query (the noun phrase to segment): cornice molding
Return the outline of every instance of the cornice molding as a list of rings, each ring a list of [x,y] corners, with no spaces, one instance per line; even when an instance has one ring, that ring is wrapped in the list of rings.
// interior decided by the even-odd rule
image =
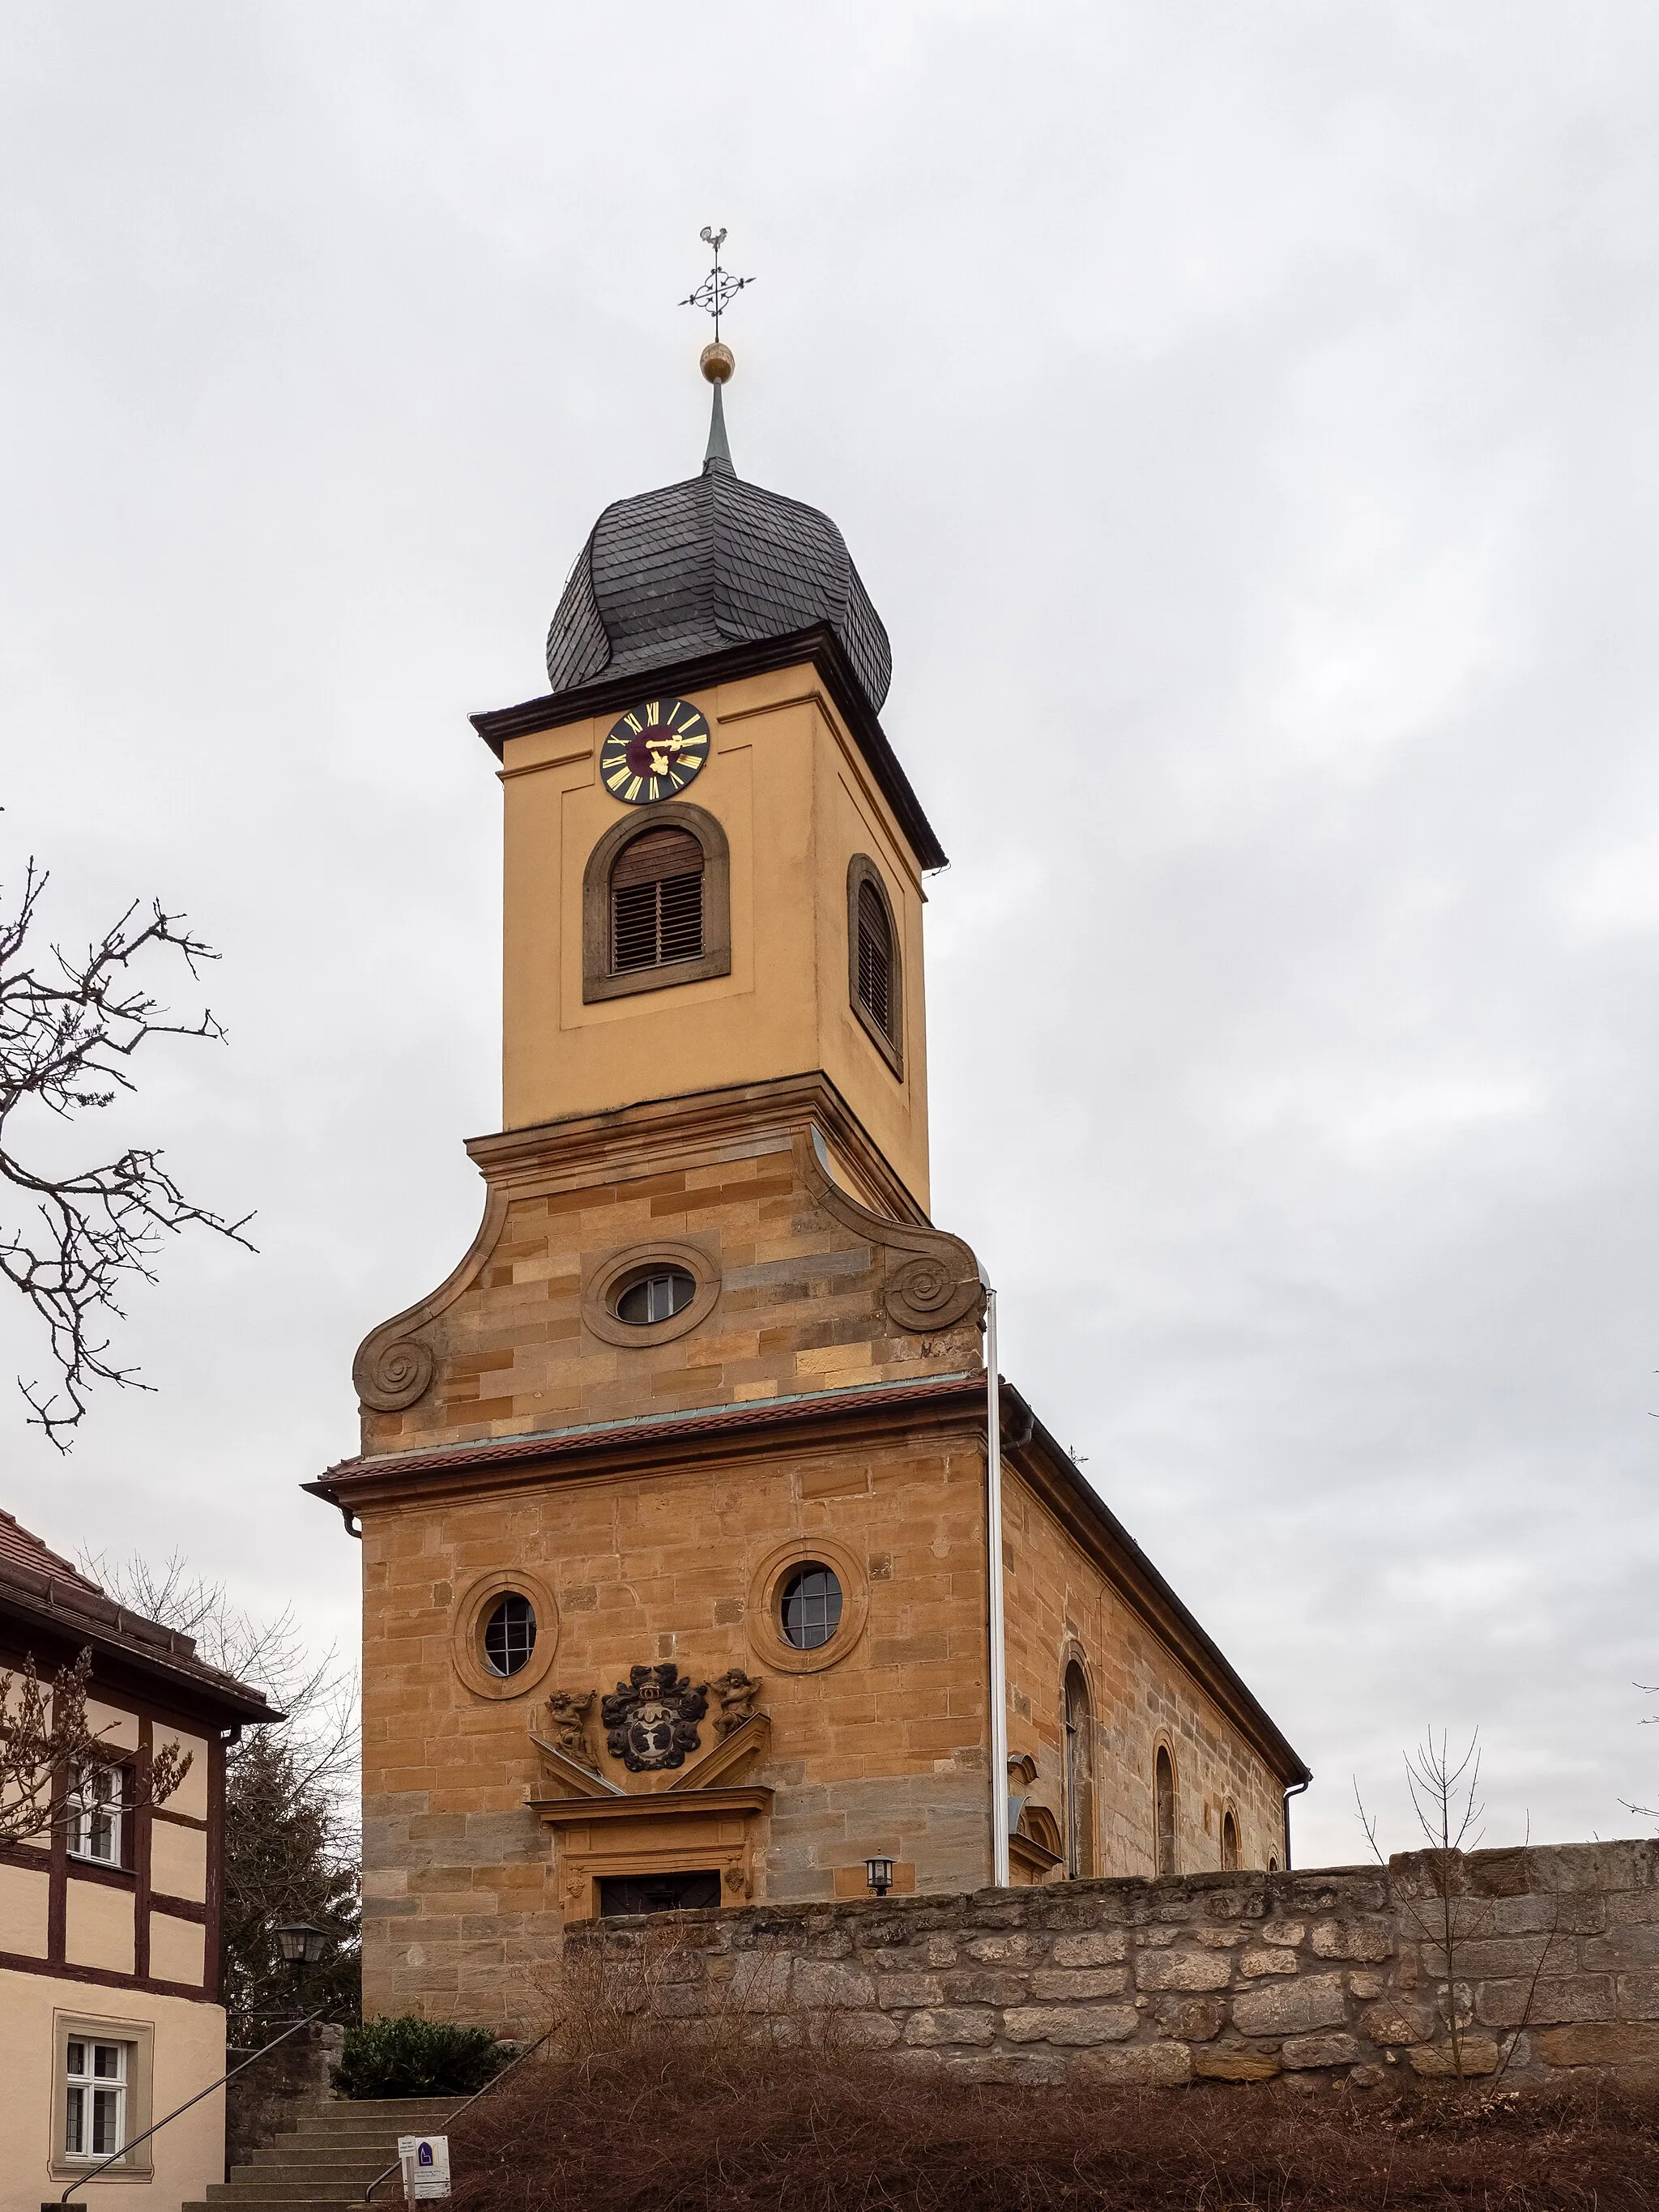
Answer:
[[[672,1445],[676,1464],[744,1459],[774,1451],[781,1436],[789,1435],[795,1449],[920,1432],[953,1434],[982,1426],[985,1384],[981,1372],[846,1388],[796,1398],[747,1401],[612,1423],[358,1457],[337,1464],[302,1489],[355,1513],[365,1506],[575,1480],[617,1479],[661,1468],[665,1445]]]
[[[889,1207],[896,1221],[928,1226],[927,1216],[896,1175],[833,1080],[821,1070],[808,1070],[758,1083],[673,1095],[597,1113],[507,1130],[467,1140],[466,1151],[490,1185],[507,1185],[512,1197],[550,1195],[598,1183],[654,1176],[663,1172],[665,1147],[671,1149],[677,1165],[708,1165],[724,1159],[788,1149],[797,1132],[816,1124]]]
[[[542,696],[505,708],[473,713],[471,723],[500,759],[508,739],[547,731],[621,709],[657,690],[689,691],[806,664],[815,668],[837,711],[853,735],[922,872],[947,867],[949,861],[832,628],[823,623],[775,639],[738,644],[720,652],[671,663],[657,670],[606,678],[570,691]]]
[[[644,1819],[684,1820],[689,1817],[761,1814],[769,1809],[775,1793],[770,1786],[753,1784],[680,1793],[667,1790],[604,1797],[582,1796],[553,1799],[530,1796],[527,1805],[547,1826],[557,1828]]]

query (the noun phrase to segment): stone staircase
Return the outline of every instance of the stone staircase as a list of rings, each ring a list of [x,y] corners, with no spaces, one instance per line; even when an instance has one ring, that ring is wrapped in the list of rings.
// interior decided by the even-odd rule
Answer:
[[[228,2182],[208,2185],[205,2203],[186,2203],[181,2212],[338,2212],[360,2205],[368,2184],[396,2159],[398,2136],[442,2132],[447,2120],[466,2100],[463,2094],[442,2098],[352,2101],[339,2099],[308,2107],[297,2129],[254,2153],[251,2162],[233,2168]],[[404,2192],[396,2173],[380,2185],[373,2200],[374,2212],[402,2212]]]

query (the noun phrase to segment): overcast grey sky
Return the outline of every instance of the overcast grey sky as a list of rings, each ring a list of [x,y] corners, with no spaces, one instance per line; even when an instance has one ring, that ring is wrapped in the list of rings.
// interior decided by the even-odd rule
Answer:
[[[355,1634],[356,1549],[299,1485],[356,1443],[349,1359],[362,1331],[434,1285],[470,1241],[481,1194],[460,1139],[497,1126],[498,784],[465,715],[542,690],[541,640],[562,577],[600,506],[695,468],[706,414],[690,290],[712,219],[756,285],[732,317],[731,436],[739,471],[836,516],[892,634],[896,675],[884,722],[955,863],[931,888],[929,987],[937,1219],[974,1242],[1003,1291],[1004,1364],[1220,1641],[1316,1771],[1297,1831],[1305,1861],[1360,1856],[1351,1773],[1405,1843],[1397,1753],[1431,1723],[1485,1731],[1492,1841],[1641,1832],[1620,1797],[1659,1802],[1655,1574],[1659,1392],[1659,627],[1654,623],[1659,19],[1645,4],[547,4],[3,2],[0,6],[0,685],[7,745],[0,862],[44,856],[65,933],[157,890],[223,951],[210,990],[232,1042],[158,1054],[136,1116],[195,1194],[258,1212],[259,1256],[182,1244],[122,1337],[158,1395],[103,1395],[67,1463],[1,1401],[4,1503],[61,1548],[183,1550],[256,1608],[294,1600],[318,1636]],[[20,1314],[0,1304],[0,1377],[40,1365]]]

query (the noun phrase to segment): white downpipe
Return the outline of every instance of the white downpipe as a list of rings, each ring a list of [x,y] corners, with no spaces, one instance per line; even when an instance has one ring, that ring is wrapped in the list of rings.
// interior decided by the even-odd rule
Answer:
[[[996,1291],[988,1284],[986,1329],[988,1481],[987,1494],[988,1571],[993,1863],[993,1886],[1005,1887],[1011,1885],[1002,1498]]]

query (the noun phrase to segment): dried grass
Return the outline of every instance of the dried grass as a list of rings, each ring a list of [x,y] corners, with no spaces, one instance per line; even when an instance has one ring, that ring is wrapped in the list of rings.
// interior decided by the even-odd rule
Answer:
[[[1659,2206],[1659,2100],[1596,2087],[1479,2099],[1419,2095],[1400,2099],[1326,2085],[1111,2093],[973,2086],[850,2051],[760,2048],[739,2038],[696,2034],[683,2041],[656,2030],[526,2069],[455,2128],[456,2212],[1238,2212],[1244,2211],[1398,2212],[1479,2207],[1481,2212],[1654,2212]]]
[[[763,1951],[706,1960],[666,1918],[617,1935],[603,1947],[574,1947],[534,1990],[534,2010],[562,2025],[550,2057],[532,2060],[453,2128],[456,2212],[1659,2212],[1659,2096],[1596,2083],[1529,2091],[1441,2087],[1391,2095],[1304,2075],[1267,2084],[1137,2092],[964,2083],[919,2054],[851,2049],[832,2015],[799,2016],[775,2000],[786,1988]]]

